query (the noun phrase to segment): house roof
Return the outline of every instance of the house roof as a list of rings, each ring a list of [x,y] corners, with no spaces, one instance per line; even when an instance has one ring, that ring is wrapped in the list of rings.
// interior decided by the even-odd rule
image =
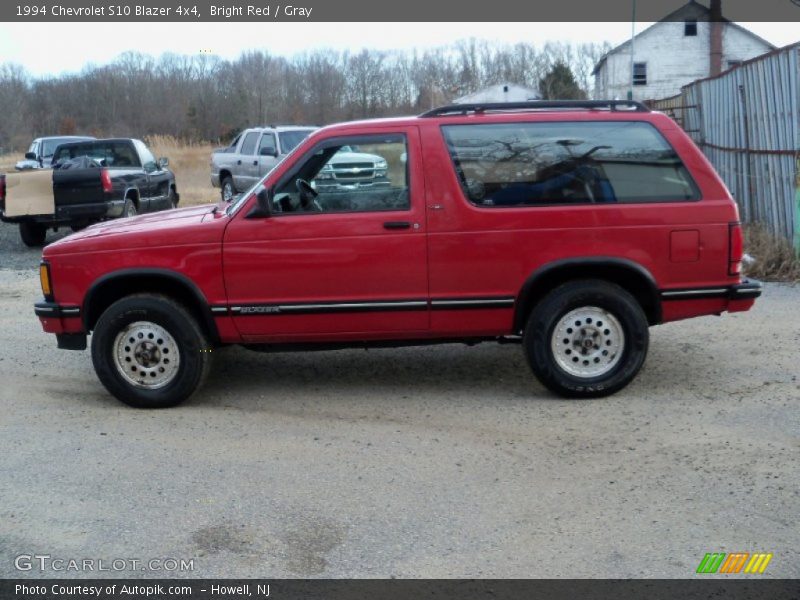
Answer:
[[[709,8],[699,3],[695,0],[688,0],[690,1],[662,18],[634,36],[634,40],[645,34],[655,27],[664,22],[675,21],[681,21],[689,19],[695,19],[698,21],[709,21],[711,12]],[[775,50],[776,46],[749,30],[723,17],[721,21],[728,25],[747,34],[753,38],[768,46],[770,50]],[[605,62],[610,55],[615,54],[626,48],[630,45],[631,40],[627,40],[613,48],[603,55],[592,71],[592,75],[595,75]]]

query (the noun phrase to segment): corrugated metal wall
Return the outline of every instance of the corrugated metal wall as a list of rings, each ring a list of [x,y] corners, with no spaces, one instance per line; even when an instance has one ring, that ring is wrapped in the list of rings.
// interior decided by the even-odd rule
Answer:
[[[652,102],[652,107],[670,114],[690,135],[714,165],[738,202],[743,222],[762,222],[774,233],[791,240],[800,252],[800,108],[800,44],[795,44],[747,62],[716,77],[696,81],[684,87],[680,95]]]

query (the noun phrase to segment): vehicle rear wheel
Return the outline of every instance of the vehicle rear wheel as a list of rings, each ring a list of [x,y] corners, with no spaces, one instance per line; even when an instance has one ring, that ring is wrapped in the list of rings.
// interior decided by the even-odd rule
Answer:
[[[223,201],[228,202],[232,201],[236,193],[233,182],[232,178],[230,176],[226,176],[222,181],[221,186],[221,196]]]
[[[132,199],[128,198],[125,202],[123,210],[123,217],[135,217],[138,213],[136,205]]]
[[[642,308],[632,295],[617,285],[599,280],[581,280],[564,284],[549,293],[532,311],[524,332],[523,343],[529,364],[537,378],[552,391],[565,397],[578,398],[600,397],[615,393],[632,381],[642,366],[646,357],[649,341],[648,322]]]
[[[112,304],[100,317],[93,332],[91,348],[94,367],[99,379],[109,392],[124,403],[137,408],[163,408],[175,406],[188,398],[203,384],[210,366],[211,349],[206,336],[197,322],[182,305],[165,296],[144,294],[126,297]]]
[[[21,239],[24,244],[29,247],[40,247],[44,245],[46,238],[47,228],[42,224],[30,221],[22,221],[19,226]]]

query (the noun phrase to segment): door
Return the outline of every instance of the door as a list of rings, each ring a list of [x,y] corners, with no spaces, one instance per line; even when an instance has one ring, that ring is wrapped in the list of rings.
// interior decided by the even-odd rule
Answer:
[[[259,179],[268,173],[278,162],[278,150],[276,142],[275,134],[268,132],[263,133],[259,142],[257,160],[253,163],[257,168],[255,174],[256,178]]]
[[[140,212],[156,211],[166,207],[169,177],[167,172],[161,167],[153,154],[141,140],[134,140],[133,142],[139,157],[143,174],[138,185],[140,194]]]
[[[223,250],[223,263],[228,300],[227,310],[246,341],[283,342],[424,337],[428,329],[427,254],[423,182],[417,129],[412,128],[391,128],[366,135],[321,139],[276,181],[269,181],[272,191],[272,215],[264,218],[247,218],[248,205],[238,212],[226,231]],[[340,148],[347,145],[358,145],[362,152],[375,155],[375,163],[386,169],[385,186],[324,186],[325,191],[316,192],[318,179],[326,177],[325,167]]]
[[[235,186],[238,191],[244,191],[253,185],[257,179],[258,159],[257,152],[257,145],[260,135],[259,131],[251,131],[244,136],[241,148],[240,153],[233,168],[233,174]]]

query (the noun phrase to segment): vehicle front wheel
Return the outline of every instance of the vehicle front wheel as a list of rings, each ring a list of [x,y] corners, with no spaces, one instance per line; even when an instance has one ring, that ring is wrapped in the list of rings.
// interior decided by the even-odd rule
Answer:
[[[599,280],[581,280],[563,284],[548,294],[532,311],[524,332],[523,343],[527,358],[533,372],[544,385],[559,395],[574,398],[600,397],[615,393],[631,382],[643,365],[648,350],[649,336],[647,319],[640,305],[632,295],[618,285]]]
[[[211,348],[203,331],[185,307],[169,298],[158,295],[143,294],[129,296],[114,303],[102,314],[95,327],[91,347],[93,364],[99,379],[109,392],[124,403],[137,408],[163,408],[175,406],[188,398],[201,386],[210,368]]]
[[[45,226],[39,223],[28,221],[21,222],[19,227],[20,231],[20,236],[24,244],[29,247],[40,247],[44,245],[46,239],[47,229]]]
[[[229,175],[222,180],[221,187],[221,197],[223,201],[228,202],[232,201],[236,193],[232,179]]]
[[[174,188],[170,187],[168,194],[168,205],[171,210],[177,208],[178,202],[177,196]]]

